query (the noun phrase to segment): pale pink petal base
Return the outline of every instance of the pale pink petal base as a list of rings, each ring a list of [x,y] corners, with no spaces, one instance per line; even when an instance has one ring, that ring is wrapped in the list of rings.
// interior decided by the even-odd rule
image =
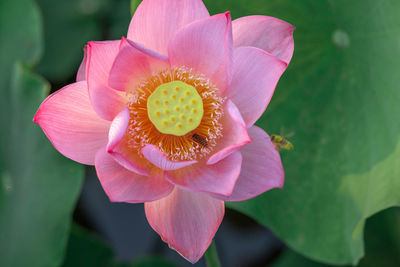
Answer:
[[[173,186],[165,180],[161,171],[156,172],[149,176],[143,176],[130,171],[124,168],[119,164],[106,152],[106,148],[104,146],[96,155],[96,159],[95,163],[97,174],[104,190],[105,190],[111,201],[116,202],[141,203],[141,202],[152,201],[159,199],[168,195],[173,190]]]
[[[243,157],[243,161],[240,176],[235,185],[232,195],[228,197],[214,196],[218,198],[227,201],[243,201],[257,196],[273,188],[282,188],[284,181],[284,173],[279,152],[275,149],[275,145],[270,140],[269,136],[261,128],[254,126],[249,129],[250,136],[254,141],[240,149]]]
[[[235,152],[217,163],[212,165],[198,164],[174,171],[170,171],[166,173],[166,178],[172,183],[184,189],[196,192],[210,193],[225,196],[230,196],[240,173],[242,161],[242,157],[240,152]]]
[[[129,124],[130,114],[129,110],[128,108],[124,108],[114,119],[111,124],[109,131],[109,138],[106,150],[108,151],[106,152],[112,152],[112,151],[120,142],[124,136]]]
[[[197,163],[197,161],[172,161],[168,159],[164,153],[160,151],[160,149],[153,145],[149,144],[149,145],[144,146],[141,151],[144,157],[149,161],[160,169],[169,171],[170,170],[175,170],[192,165],[193,164]]]
[[[230,88],[226,91],[226,96],[234,102],[240,111],[240,112],[248,128],[249,127],[254,124],[256,120],[260,117],[265,110],[272,96],[276,86],[283,72],[285,71],[287,64],[268,53],[258,48],[250,47],[239,47],[234,50],[234,72],[232,82]]]
[[[90,99],[94,109],[101,117],[107,120],[112,121],[117,114],[124,108],[126,100],[124,94],[118,91],[113,89],[108,86],[109,73],[115,58],[119,50],[120,42],[119,40],[117,41],[89,42],[87,48],[87,64],[86,73]]]
[[[138,152],[136,150],[132,150],[129,145],[129,136],[124,135],[122,139],[118,141],[115,145],[111,146],[110,143],[107,148],[107,152],[122,166],[130,171],[141,175],[148,176],[150,175],[149,169],[153,168],[152,164],[144,158],[139,156]]]
[[[175,250],[189,261],[193,263],[197,262],[202,256],[210,244],[224,216],[224,202],[207,195],[203,194],[194,193],[175,188],[173,192],[165,198],[155,201],[145,203],[145,208],[146,216],[151,226],[171,248]]]
[[[209,13],[201,0],[180,1],[172,0],[143,0],[136,10],[136,11],[130,23],[127,38],[143,45],[162,54],[167,55],[167,50],[169,41],[179,29],[192,22],[209,16]]]
[[[50,95],[41,105],[34,118],[34,122],[38,123],[56,149],[65,156],[80,163],[90,165],[94,165],[95,154],[101,147],[107,144],[108,129],[111,123],[100,118],[95,112],[92,107],[89,99],[86,81],[81,81],[69,85]]]
[[[256,15],[254,16],[241,17],[233,21],[233,38],[235,47],[246,46],[251,46],[260,48],[280,59],[288,64],[292,58],[294,47],[293,33],[295,29],[295,27],[286,22],[276,18]]]
[[[234,152],[241,147],[252,141],[248,134],[247,130],[246,125],[238,109],[234,103],[228,99],[225,104],[224,111],[225,109],[223,120],[222,118],[223,130],[223,136],[219,141],[214,151],[216,151],[207,161],[208,165],[214,164],[228,156]]]

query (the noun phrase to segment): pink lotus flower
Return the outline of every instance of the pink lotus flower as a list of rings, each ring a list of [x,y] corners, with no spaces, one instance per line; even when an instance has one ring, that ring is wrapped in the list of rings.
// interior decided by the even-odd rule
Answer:
[[[144,202],[146,215],[151,226],[169,245],[192,263],[196,262],[209,246],[224,216],[224,201],[239,201],[252,198],[270,189],[283,186],[284,175],[279,154],[264,131],[253,125],[267,107],[276,85],[292,56],[294,45],[292,35],[295,28],[284,21],[264,16],[249,16],[232,21],[229,12],[210,16],[201,0],[144,0],[138,8],[130,24],[127,37],[117,41],[89,42],[85,49],[85,55],[77,75],[77,82],[66,86],[48,97],[41,105],[34,119],[40,126],[58,151],[67,157],[84,164],[95,165],[100,182],[111,201],[135,203]]]

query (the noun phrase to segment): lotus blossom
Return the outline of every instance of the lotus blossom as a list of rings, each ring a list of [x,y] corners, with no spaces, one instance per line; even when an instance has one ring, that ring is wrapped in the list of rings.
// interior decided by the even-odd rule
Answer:
[[[57,150],[68,158],[83,164],[94,165],[101,185],[112,202],[144,203],[146,216],[151,226],[167,244],[192,263],[198,261],[210,244],[224,216],[224,201],[240,201],[252,198],[272,188],[282,188],[284,181],[284,174],[279,154],[265,132],[254,124],[266,109],[278,81],[285,70],[293,54],[293,26],[281,20],[265,16],[250,16],[232,20],[229,12],[210,16],[202,0],[144,0],[137,9],[130,23],[127,38],[113,41],[90,42],[86,45],[84,57],[77,75],[77,81],[50,95],[41,105],[34,118]]]

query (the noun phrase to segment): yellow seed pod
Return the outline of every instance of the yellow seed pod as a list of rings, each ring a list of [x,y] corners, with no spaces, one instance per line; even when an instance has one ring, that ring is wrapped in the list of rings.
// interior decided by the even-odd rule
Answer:
[[[163,84],[156,88],[152,94],[148,97],[147,104],[147,111],[149,119],[160,133],[175,135],[176,136],[182,136],[198,127],[203,116],[204,111],[202,98],[194,87],[181,81],[175,81]]]

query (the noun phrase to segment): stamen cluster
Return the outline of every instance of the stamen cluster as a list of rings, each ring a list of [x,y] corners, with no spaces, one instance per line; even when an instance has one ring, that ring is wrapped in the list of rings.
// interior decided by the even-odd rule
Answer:
[[[170,160],[199,160],[203,158],[212,151],[222,134],[222,125],[221,120],[223,113],[222,105],[225,99],[219,95],[219,90],[207,78],[200,74],[196,74],[193,70],[183,67],[169,68],[153,74],[151,78],[143,81],[136,87],[128,91],[130,118],[127,134],[129,148],[140,152],[141,148],[148,144],[156,145]],[[160,133],[148,117],[147,106],[147,100],[157,87],[161,85],[173,81],[181,81],[194,87],[202,98],[204,113],[199,126],[193,130],[182,136]]]

